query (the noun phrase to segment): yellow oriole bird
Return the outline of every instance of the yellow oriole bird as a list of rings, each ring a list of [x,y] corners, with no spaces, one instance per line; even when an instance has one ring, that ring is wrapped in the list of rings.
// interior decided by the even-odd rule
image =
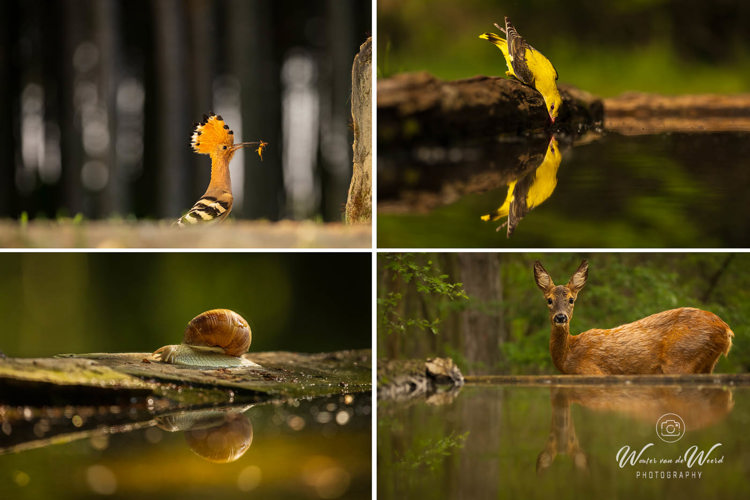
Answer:
[[[268,144],[262,141],[252,142],[234,143],[233,133],[220,115],[209,114],[210,116],[203,115],[203,121],[195,124],[191,142],[192,150],[199,154],[208,154],[211,159],[211,173],[210,180],[207,190],[186,214],[176,221],[175,225],[181,227],[191,224],[220,221],[227,217],[231,211],[233,200],[229,164],[235,152],[240,149],[249,146],[257,146],[256,151],[262,159],[262,151]]]
[[[553,123],[557,117],[562,103],[562,99],[557,88],[556,81],[558,77],[557,72],[549,60],[540,52],[535,49],[522,38],[506,16],[504,29],[496,23],[494,24],[499,30],[506,34],[507,40],[494,33],[483,33],[479,38],[488,40],[499,48],[503,53],[508,69],[506,75],[515,78],[524,84],[535,88],[542,96],[545,102],[548,113]]]
[[[507,220],[497,228],[497,232],[507,224],[507,238],[511,236],[520,220],[532,209],[538,206],[551,196],[557,185],[557,172],[562,158],[557,141],[553,136],[549,142],[545,156],[541,163],[534,171],[519,179],[514,180],[509,184],[505,201],[499,208],[492,213],[481,216],[482,221],[494,221],[507,216]]]

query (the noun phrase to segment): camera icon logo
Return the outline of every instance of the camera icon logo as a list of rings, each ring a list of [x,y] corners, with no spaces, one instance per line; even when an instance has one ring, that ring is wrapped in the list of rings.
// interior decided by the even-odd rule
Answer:
[[[662,441],[669,443],[674,443],[682,438],[686,430],[684,422],[679,415],[672,413],[668,413],[661,416],[656,423],[656,433]]]

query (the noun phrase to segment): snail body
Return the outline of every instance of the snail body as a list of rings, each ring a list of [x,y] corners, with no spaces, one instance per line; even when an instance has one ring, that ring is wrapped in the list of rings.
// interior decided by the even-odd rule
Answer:
[[[214,309],[203,313],[197,316],[190,321],[185,331],[182,344],[164,346],[153,353],[153,358],[162,362],[181,365],[217,368],[222,368],[246,366],[260,366],[242,357],[248,350],[251,343],[252,335],[251,330],[246,320],[236,312],[226,309]]]

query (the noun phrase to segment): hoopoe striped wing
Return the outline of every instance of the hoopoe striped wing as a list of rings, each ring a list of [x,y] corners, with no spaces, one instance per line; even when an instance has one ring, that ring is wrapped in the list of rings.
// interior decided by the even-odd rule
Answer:
[[[188,212],[175,223],[178,227],[196,224],[221,221],[228,216],[231,211],[233,199],[231,193],[225,192],[217,196],[205,195],[198,200]]]

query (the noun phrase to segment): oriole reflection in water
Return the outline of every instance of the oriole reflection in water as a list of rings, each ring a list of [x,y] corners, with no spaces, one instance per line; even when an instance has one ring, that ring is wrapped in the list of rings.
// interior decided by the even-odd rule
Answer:
[[[491,213],[481,216],[482,221],[496,221],[504,217],[509,218],[495,230],[498,231],[507,225],[507,238],[511,236],[519,222],[525,217],[528,212],[538,206],[551,196],[557,184],[557,173],[562,157],[557,141],[553,135],[548,145],[546,153],[540,165],[533,171],[510,183],[505,201],[498,209]]]

